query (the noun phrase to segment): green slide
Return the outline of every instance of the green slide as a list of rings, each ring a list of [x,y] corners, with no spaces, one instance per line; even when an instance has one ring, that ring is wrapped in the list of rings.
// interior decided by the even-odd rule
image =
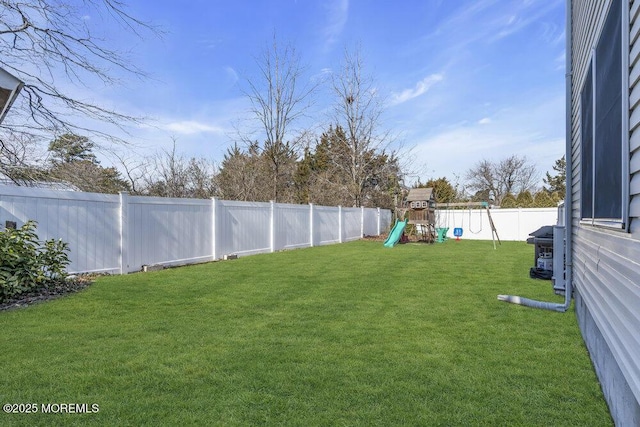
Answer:
[[[391,247],[395,246],[400,239],[406,226],[409,220],[407,219],[403,221],[396,220],[396,222],[388,237],[384,243],[384,247]]]

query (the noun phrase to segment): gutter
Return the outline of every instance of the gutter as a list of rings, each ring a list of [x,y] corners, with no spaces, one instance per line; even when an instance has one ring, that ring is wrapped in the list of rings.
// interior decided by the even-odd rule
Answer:
[[[572,156],[572,112],[571,108],[572,92],[572,53],[571,49],[572,27],[572,0],[566,0],[566,65],[565,82],[566,112],[565,137],[566,147],[565,151],[566,169],[567,176],[566,181],[566,189],[564,206],[565,224],[565,300],[564,304],[539,301],[517,296],[507,295],[498,295],[498,300],[529,307],[543,309],[560,312],[566,312],[570,306],[573,292],[572,279],[572,270],[573,266],[572,259],[573,247],[572,231],[572,207],[573,203],[572,178],[572,171],[573,167]]]

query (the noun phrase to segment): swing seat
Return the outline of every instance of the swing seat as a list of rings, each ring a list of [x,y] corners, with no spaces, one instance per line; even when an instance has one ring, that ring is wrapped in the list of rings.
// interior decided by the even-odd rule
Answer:
[[[448,227],[444,228],[436,228],[437,236],[437,242],[440,243],[444,242],[446,239],[446,235],[449,229]]]

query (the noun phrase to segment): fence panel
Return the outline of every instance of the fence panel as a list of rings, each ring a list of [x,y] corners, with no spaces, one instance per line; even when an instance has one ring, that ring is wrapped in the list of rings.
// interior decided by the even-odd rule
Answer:
[[[387,209],[382,209],[384,210],[380,210],[380,228],[377,233],[374,234],[376,235],[388,232],[390,230],[392,223],[393,215],[392,211]]]
[[[545,225],[553,225],[557,222],[558,208],[539,208],[503,209],[490,209],[493,221],[499,238],[506,241],[526,241],[530,233]],[[492,240],[492,233],[486,209],[461,209],[457,210],[436,210],[436,226],[450,228],[446,236],[453,238],[453,228],[463,228],[463,239],[478,240]]]
[[[342,208],[342,241],[349,241],[358,239],[362,237],[362,208]]]
[[[322,245],[334,243],[338,243],[340,240],[340,223],[339,216],[337,213],[338,209],[324,206],[314,206],[313,210],[314,214],[314,228],[314,244]]]
[[[218,201],[216,208],[216,256],[221,257],[228,254],[248,255],[267,252],[271,252],[271,205],[267,203],[228,201]]]
[[[143,265],[160,264],[170,265],[209,261],[213,259],[212,248],[212,200],[206,200],[132,196],[128,198],[128,233],[127,271],[139,271]]]
[[[61,239],[70,245],[70,272],[96,272],[125,273],[140,270],[142,266],[154,264],[177,265],[218,259],[228,254],[247,255],[278,250],[334,243],[356,239],[363,233],[371,235],[387,231],[391,218],[391,212],[387,210],[192,199],[183,199],[101,194],[7,186],[0,185],[0,227],[7,221],[15,221],[19,227],[30,219],[38,221],[38,234],[41,239]]]
[[[380,213],[378,209],[364,209],[363,218],[363,235],[368,236],[379,235],[378,229],[378,225],[379,217]]]
[[[274,204],[274,221],[273,225],[275,230],[274,235],[275,239],[274,246],[274,250],[299,248],[303,247],[307,247],[311,245],[310,238],[310,207],[306,205]]]
[[[15,221],[19,227],[29,220],[34,220],[38,222],[37,234],[41,240],[61,239],[69,244],[71,262],[68,268],[69,272],[118,272],[120,263],[120,227],[119,223],[120,213],[119,196],[110,195],[4,186],[0,186],[0,226],[4,227],[6,221]]]

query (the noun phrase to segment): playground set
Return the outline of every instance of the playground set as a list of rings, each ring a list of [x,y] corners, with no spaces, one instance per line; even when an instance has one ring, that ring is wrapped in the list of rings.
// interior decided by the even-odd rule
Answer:
[[[384,244],[385,247],[392,247],[399,243],[414,241],[428,243],[442,243],[448,240],[447,234],[451,227],[451,209],[468,209],[469,215],[468,231],[477,235],[482,229],[482,215],[479,216],[479,226],[476,230],[472,230],[472,209],[477,212],[477,207],[486,210],[487,215],[492,234],[493,245],[496,250],[496,238],[499,244],[501,243],[490,212],[489,202],[436,203],[433,188],[415,188],[410,190],[405,201],[401,203],[401,207],[396,207],[396,221]],[[459,241],[464,232],[464,224],[453,224],[453,236]],[[461,221],[464,223],[464,216]]]

